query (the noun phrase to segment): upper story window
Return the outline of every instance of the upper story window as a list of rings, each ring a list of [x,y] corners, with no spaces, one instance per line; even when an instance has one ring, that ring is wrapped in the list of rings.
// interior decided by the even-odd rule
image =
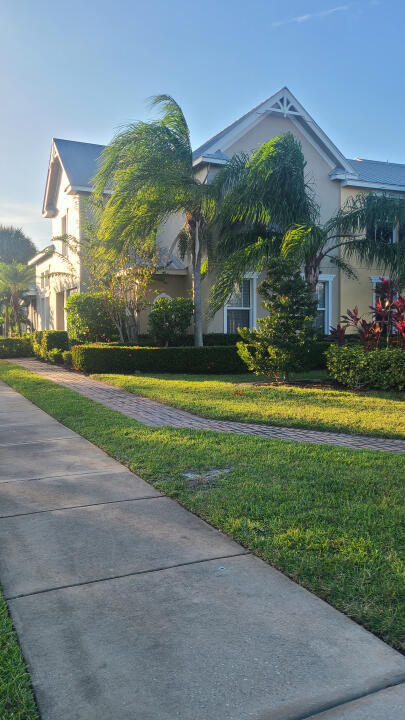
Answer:
[[[42,272],[40,278],[40,285],[41,289],[44,289],[49,288],[50,284],[50,276],[51,266],[49,265],[46,271]]]
[[[389,223],[379,223],[371,229],[371,227],[367,233],[377,241],[386,244],[394,244],[398,242],[403,242],[405,239],[405,226],[394,226]]]
[[[65,215],[61,218],[61,235],[63,236],[67,236],[69,232],[68,212],[68,208]],[[61,245],[62,245],[61,250],[61,254],[65,257],[67,257],[68,253],[68,245],[66,241],[66,239],[63,239]]]

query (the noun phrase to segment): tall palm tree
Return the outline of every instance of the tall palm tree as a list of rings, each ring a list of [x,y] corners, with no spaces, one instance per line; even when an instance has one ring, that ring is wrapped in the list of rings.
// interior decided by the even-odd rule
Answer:
[[[305,161],[299,144],[290,132],[263,144],[252,156],[242,153],[234,156],[218,173],[213,183],[216,202],[215,222],[217,241],[212,250],[211,267],[217,271],[217,280],[211,291],[210,305],[212,314],[225,304],[235,287],[243,278],[246,272],[263,270],[269,258],[279,254],[284,236],[294,224],[308,225],[317,211],[313,193],[305,178]]]
[[[320,222],[314,191],[305,180],[305,163],[300,144],[292,134],[288,133],[263,144],[251,157],[244,155],[235,156],[218,174],[214,182],[218,200],[215,220],[218,228],[218,240],[216,252],[217,280],[211,291],[210,306],[212,315],[226,302],[247,271],[259,272],[265,268],[269,257],[281,254],[295,260],[298,266],[302,266],[308,288],[315,295],[322,263],[326,260],[340,268],[347,276],[356,277],[350,263],[352,257],[370,265],[375,263],[396,276],[404,266],[405,243],[395,244],[382,242],[376,229],[380,226],[405,227],[405,201],[387,196],[374,194],[354,196],[337,214],[324,224]]]
[[[0,263],[0,294],[5,294],[8,299],[7,304],[10,308],[20,336],[22,332],[21,313],[21,302],[22,294],[28,290],[34,279],[34,272],[32,268],[21,264],[12,264]],[[6,310],[6,319],[9,313]]]
[[[0,224],[0,263],[25,263],[33,257],[37,251],[35,246],[31,239],[25,235],[21,228],[17,228],[13,226],[8,226]]]
[[[156,235],[158,229],[172,214],[181,214],[184,218],[184,224],[177,238],[182,252],[190,254],[192,271],[195,345],[202,346],[201,275],[202,255],[212,210],[212,187],[196,178],[193,168],[189,128],[180,107],[170,95],[160,95],[152,98],[152,105],[160,109],[160,118],[154,121],[131,124],[113,138],[109,146],[104,150],[100,167],[94,179],[94,198],[102,208],[99,220],[99,238],[119,251],[128,246],[134,252]],[[105,193],[109,193],[108,200],[104,205]]]

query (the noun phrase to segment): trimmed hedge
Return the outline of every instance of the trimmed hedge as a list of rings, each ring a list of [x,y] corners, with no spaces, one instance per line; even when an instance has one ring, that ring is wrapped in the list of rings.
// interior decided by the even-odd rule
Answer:
[[[69,349],[68,333],[66,331],[52,330],[43,330],[42,333],[41,346],[44,351],[49,351],[55,349],[65,351]]]
[[[52,349],[46,353],[46,360],[51,363],[56,364],[60,364],[61,366],[64,362],[63,354],[62,350],[55,348]]]
[[[331,345],[326,354],[327,369],[330,377],[341,384],[354,389],[364,387],[383,390],[403,391],[405,387],[405,350],[398,348],[380,348],[367,352],[362,346],[350,345],[339,346]]]
[[[72,352],[70,351],[65,351],[63,352],[62,353],[63,363],[65,367],[69,369],[73,367],[72,356]]]
[[[72,360],[74,368],[89,373],[102,373],[157,372],[202,374],[215,373],[241,373],[246,372],[246,366],[238,356],[236,347],[232,346],[207,347],[197,348],[193,347],[167,348],[134,347],[91,345],[72,346]]]
[[[30,335],[33,353],[38,357],[44,360],[50,360],[51,362],[55,362],[55,360],[48,357],[49,352],[55,350],[62,352],[69,349],[69,343],[67,331],[49,330],[43,330],[39,331],[37,330]]]
[[[25,357],[33,355],[33,351],[30,338],[28,337],[17,337],[13,338],[0,338],[0,359],[4,359],[16,357]]]

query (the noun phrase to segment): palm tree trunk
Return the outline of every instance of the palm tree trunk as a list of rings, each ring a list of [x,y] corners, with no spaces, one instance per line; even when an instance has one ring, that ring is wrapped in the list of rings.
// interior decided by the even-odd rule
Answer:
[[[194,321],[194,343],[196,347],[203,347],[201,295],[201,252],[199,240],[199,222],[197,219],[195,229],[195,233],[194,250],[192,259],[193,269],[193,275],[192,279],[193,285]]]
[[[7,304],[5,307],[5,314],[4,333],[5,337],[8,337],[9,335],[9,308]]]

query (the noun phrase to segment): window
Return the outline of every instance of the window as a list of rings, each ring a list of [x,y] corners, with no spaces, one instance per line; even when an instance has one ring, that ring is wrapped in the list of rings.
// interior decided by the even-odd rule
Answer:
[[[239,327],[253,327],[252,304],[252,279],[244,279],[240,285],[236,287],[225,308],[225,332],[229,334],[236,334]]]
[[[329,332],[328,319],[328,282],[323,281],[318,283],[316,287],[317,303],[317,314],[314,323],[316,330],[326,334]]]
[[[332,286],[335,275],[322,273],[319,277],[316,292],[318,304],[317,305],[317,315],[314,322],[315,329],[322,333],[329,334],[333,316],[332,309]]]
[[[68,210],[66,210],[66,215],[64,215],[61,219],[61,235],[63,236],[67,236],[68,234]],[[67,243],[65,239],[63,239],[61,243],[61,252],[62,256],[67,257],[68,253],[68,248]]]

